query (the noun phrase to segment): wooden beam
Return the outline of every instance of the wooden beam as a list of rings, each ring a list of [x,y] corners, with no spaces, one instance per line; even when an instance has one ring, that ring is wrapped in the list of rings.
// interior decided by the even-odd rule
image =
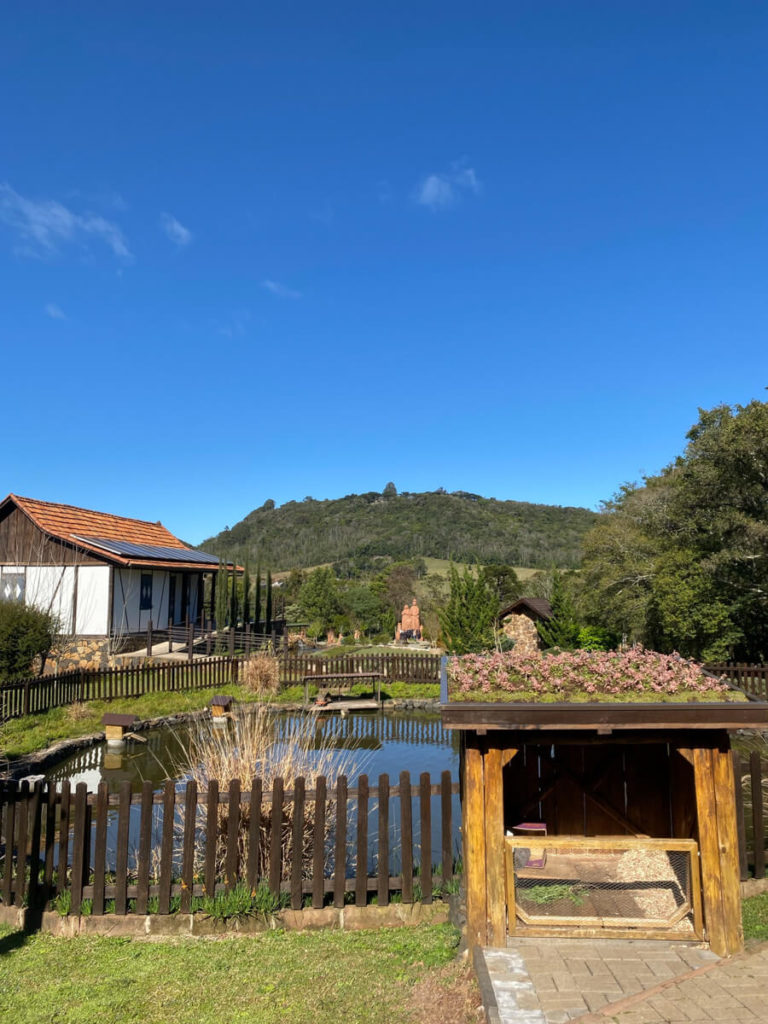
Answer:
[[[466,884],[467,916],[467,941],[470,951],[476,946],[487,946],[487,923],[486,853],[483,755],[479,739],[470,733],[466,741],[462,818],[463,824],[464,869]]]
[[[505,946],[506,934],[504,856],[504,822],[502,764],[502,753],[501,748],[490,746],[484,752],[484,794],[486,861],[487,941],[496,948]]]
[[[704,917],[708,940],[712,951],[721,956],[728,956],[725,915],[721,889],[721,862],[718,838],[717,805],[713,767],[713,750],[709,748],[695,748],[693,752],[699,845],[700,850]]]
[[[735,780],[729,740],[726,735],[720,748],[712,751],[713,772],[717,811],[717,826],[720,861],[720,881],[727,951],[726,955],[732,955],[743,950],[744,942],[741,913],[739,851],[736,811]]]
[[[768,702],[676,703],[613,703],[591,704],[556,703],[550,704],[471,702],[451,702],[441,705],[442,722],[446,728],[530,731],[534,733],[539,730],[583,730],[596,732],[597,728],[659,730],[670,730],[768,728]],[[599,739],[611,739],[605,735]]]
[[[502,768],[509,764],[519,752],[519,747],[506,747],[501,749],[501,756]]]

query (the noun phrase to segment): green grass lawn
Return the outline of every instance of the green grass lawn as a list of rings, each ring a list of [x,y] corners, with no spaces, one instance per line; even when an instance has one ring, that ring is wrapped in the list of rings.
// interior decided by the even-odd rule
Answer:
[[[764,941],[768,940],[768,892],[742,900],[742,915],[745,940],[757,940]]]
[[[178,713],[194,711],[207,707],[215,692],[230,694],[240,701],[254,701],[253,694],[241,686],[223,685],[218,691],[212,689],[148,694],[135,698],[122,698],[110,702],[98,701],[52,709],[46,712],[11,720],[0,726],[0,757],[13,759],[47,747],[59,740],[79,737],[102,731],[101,719],[105,711],[136,714],[140,719],[148,719]],[[382,699],[394,699],[435,698],[439,696],[439,684],[411,684],[400,682],[382,683]],[[304,686],[300,684],[283,688],[271,702],[277,704],[301,702],[304,698]],[[356,695],[370,690],[370,686],[356,685],[349,689],[349,693]],[[317,687],[310,687],[310,696],[317,693]]]
[[[335,1024],[339,1021],[404,1024],[418,1019],[409,1005],[409,993],[415,983],[454,960],[459,934],[449,925],[360,932],[270,933],[253,937],[216,940],[167,940],[160,942],[89,937],[67,939],[0,930],[0,1019],[17,1024],[204,1024],[268,1024],[289,1021],[293,1024]]]

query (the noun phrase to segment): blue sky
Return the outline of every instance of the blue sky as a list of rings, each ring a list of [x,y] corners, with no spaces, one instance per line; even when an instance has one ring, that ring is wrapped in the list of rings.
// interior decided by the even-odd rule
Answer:
[[[28,3],[0,8],[0,332],[4,431],[0,455],[0,490],[161,521],[192,543],[233,524],[263,501],[334,497],[396,484],[399,490],[463,489],[501,498],[594,506],[624,482],[658,470],[680,451],[698,408],[764,397],[768,218],[766,109],[768,10],[762,2],[657,2],[351,3]]]

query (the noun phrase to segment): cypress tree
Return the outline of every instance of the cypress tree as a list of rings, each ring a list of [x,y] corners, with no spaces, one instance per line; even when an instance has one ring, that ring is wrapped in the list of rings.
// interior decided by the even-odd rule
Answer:
[[[272,610],[272,587],[271,570],[267,570],[266,579],[266,595],[265,626],[265,632],[269,634],[271,630]]]
[[[223,629],[226,623],[227,603],[227,579],[226,560],[222,558],[219,563],[217,578],[216,596],[215,605],[215,617],[217,630]]]
[[[233,563],[232,580],[230,603],[230,625],[232,629],[236,629],[238,618],[238,606],[237,583],[237,578],[236,563]]]
[[[260,564],[257,564],[257,569],[255,585],[254,608],[255,630],[258,634],[261,620],[261,569]]]
[[[250,579],[248,558],[246,557],[244,565],[243,590],[243,621],[244,627],[247,626],[250,620],[250,600],[249,596],[250,586]]]

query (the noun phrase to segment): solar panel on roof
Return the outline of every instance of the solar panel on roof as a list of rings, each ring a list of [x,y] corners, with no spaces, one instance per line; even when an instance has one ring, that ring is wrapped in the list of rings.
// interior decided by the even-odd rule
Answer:
[[[173,561],[211,565],[217,565],[219,561],[217,557],[203,552],[187,549],[137,544],[125,541],[83,536],[77,538],[101,548],[113,554],[128,556],[151,560]]]

